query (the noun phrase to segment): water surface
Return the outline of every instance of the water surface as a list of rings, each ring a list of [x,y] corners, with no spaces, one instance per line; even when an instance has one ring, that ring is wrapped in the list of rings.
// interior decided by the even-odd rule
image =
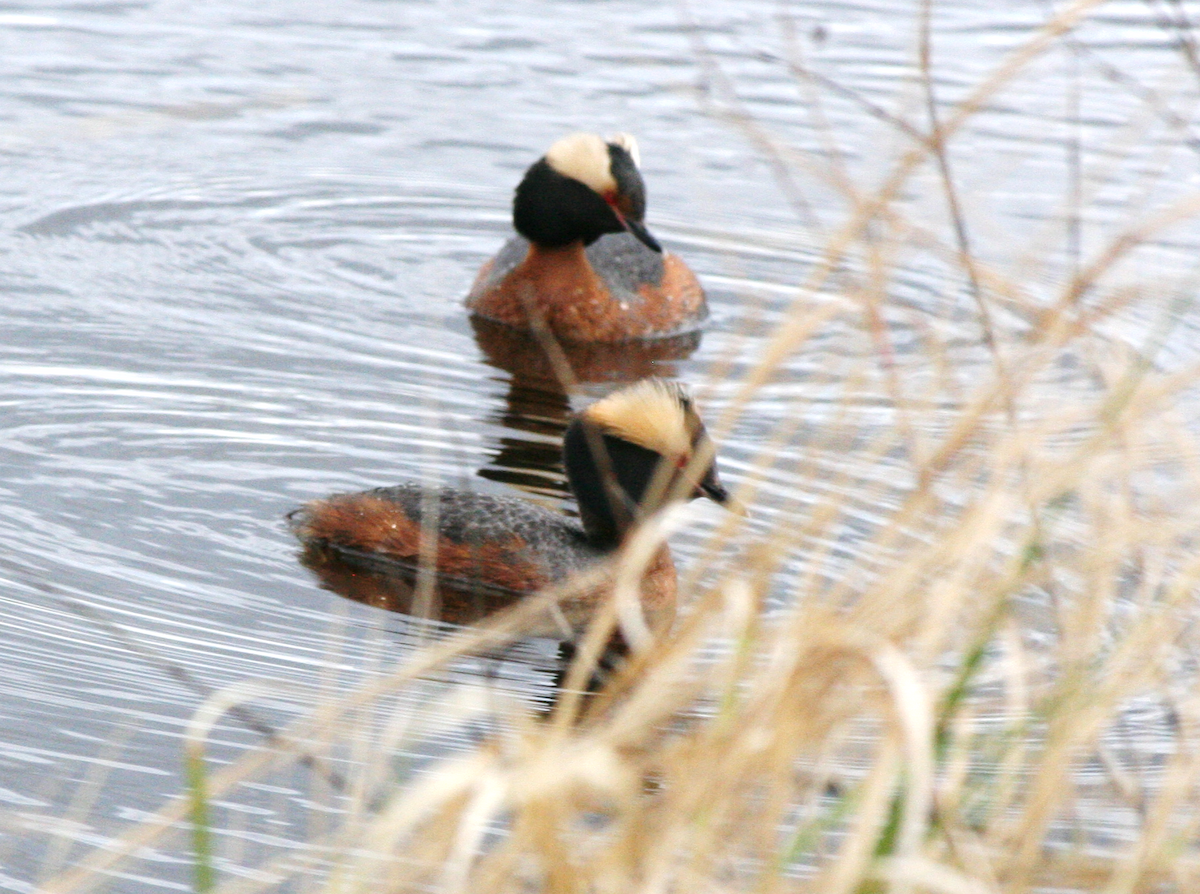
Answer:
[[[373,674],[422,635],[401,618],[330,594],[299,564],[282,515],[313,496],[418,478],[503,492],[516,485],[552,506],[565,504],[556,443],[569,402],[516,379],[477,338],[460,305],[476,269],[506,238],[509,194],[524,168],[563,132],[629,130],[639,136],[655,234],[692,264],[708,287],[714,317],[700,342],[646,367],[691,383],[716,418],[797,300],[844,310],[803,345],[722,435],[723,476],[737,484],[763,449],[776,451],[750,531],[764,531],[841,490],[857,489],[834,559],[853,566],[857,541],[913,481],[903,450],[868,464],[854,450],[896,425],[885,357],[911,394],[942,410],[922,417],[932,438],[991,358],[961,273],[935,168],[919,168],[897,201],[906,214],[877,328],[864,311],[864,256],[856,253],[819,295],[799,292],[829,238],[913,144],[903,125],[928,126],[916,67],[917,11],[906,3],[474,4],[353,2],[340,4],[33,3],[0,10],[0,334],[0,625],[0,811],[0,889],[24,892],[179,793],[183,729],[210,689],[263,677],[300,687],[343,686]],[[1181,200],[1200,183],[1195,122],[1200,80],[1152,5],[1114,2],[995,95],[955,140],[951,158],[975,253],[1025,290],[1019,300],[993,308],[998,332],[1017,340],[1068,277],[1122,230]],[[1169,227],[1110,274],[1157,299],[1133,304],[1106,332],[1168,368],[1196,361],[1196,225]],[[1045,20],[1046,4],[937,6],[933,26],[937,94],[944,115]],[[230,801],[221,846],[250,866],[305,841],[315,809],[312,774],[303,770]],[[122,868],[111,891],[176,890],[189,879],[186,843],[176,838]],[[547,654],[533,646],[514,672],[466,660],[448,677],[528,694],[548,685]],[[261,741],[261,734],[231,715],[217,726],[209,756],[219,765]],[[715,509],[675,543],[683,565],[719,516]],[[416,716],[443,697],[436,681],[404,703]],[[463,731],[434,728],[428,753],[461,742]],[[268,723],[285,722],[287,703],[261,709]],[[588,382],[576,402],[607,387]]]

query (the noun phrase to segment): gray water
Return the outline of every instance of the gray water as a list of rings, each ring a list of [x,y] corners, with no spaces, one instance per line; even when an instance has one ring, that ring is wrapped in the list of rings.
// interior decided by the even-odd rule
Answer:
[[[699,345],[638,366],[692,383],[712,415],[732,397],[736,375],[755,362],[850,203],[829,176],[839,171],[865,193],[879,186],[912,140],[895,121],[928,126],[916,68],[918,8],[905,3],[448,3],[212,3],[7,4],[0,12],[0,603],[0,890],[26,891],[181,792],[182,729],[210,689],[261,676],[303,685],[361,679],[410,644],[406,620],[326,591],[300,563],[281,517],[299,502],[328,493],[418,478],[509,492],[514,484],[551,506],[565,505],[555,447],[567,404],[519,380],[478,342],[460,304],[477,268],[506,237],[511,187],[552,141],[569,130],[633,131],[640,140],[653,232],[694,267],[708,288],[714,316]],[[976,253],[1050,302],[1066,278],[1117,233],[1200,186],[1199,74],[1189,55],[1193,32],[1170,23],[1174,5],[1111,3],[1002,90],[953,142],[952,159]],[[963,278],[916,234],[888,286],[886,345],[852,312],[805,344],[722,440],[723,476],[736,484],[778,424],[795,425],[753,519],[761,531],[822,497],[795,482],[875,481],[877,494],[903,490],[911,474],[906,462],[868,468],[817,433],[837,412],[866,437],[894,421],[885,389],[869,375],[847,404],[842,375],[874,369],[881,348],[918,379],[930,344],[952,360],[964,385],[988,358]],[[1152,294],[1107,327],[1109,337],[1143,349],[1163,368],[1196,361],[1196,223],[1169,228],[1110,275]],[[1046,19],[1048,3],[938,5],[933,30],[935,82],[944,115]],[[258,861],[305,839],[311,806],[303,770],[289,783],[239,796],[220,842]],[[186,841],[174,839],[121,869],[111,891],[174,890],[189,883]],[[951,245],[937,173],[927,165],[899,199],[910,218]],[[220,765],[260,742],[262,734],[227,716],[216,731],[209,758]],[[1001,332],[1019,334],[1030,319],[1018,309],[995,308]],[[716,510],[675,544],[684,565]],[[868,530],[878,509],[865,498],[851,524]],[[808,302],[847,302],[834,288]],[[853,536],[839,546],[847,564],[855,560]],[[582,390],[600,394],[611,369]],[[528,687],[548,685],[534,668]]]

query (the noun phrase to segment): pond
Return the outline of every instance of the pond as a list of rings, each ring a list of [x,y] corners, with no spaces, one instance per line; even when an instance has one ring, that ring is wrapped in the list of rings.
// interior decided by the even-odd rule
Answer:
[[[929,122],[919,64],[920,6],[903,2],[490,3],[402,2],[189,4],[149,2],[26,3],[0,9],[0,147],[8,174],[0,184],[0,602],[0,812],[0,890],[29,891],[181,792],[185,726],[210,691],[249,679],[320,689],[359,681],[424,635],[401,617],[330,593],[300,563],[283,515],[308,498],[413,479],[461,484],[569,509],[556,452],[566,416],[627,372],[603,370],[568,400],[522,378],[469,323],[461,303],[479,266],[507,238],[512,187],[553,140],[570,130],[631,131],[639,138],[653,233],[699,273],[713,314],[701,339],[636,367],[689,383],[719,434],[723,477],[736,486],[773,450],[745,535],[767,532],[839,489],[851,506],[827,567],[854,565],[857,539],[913,481],[904,455],[855,452],[897,426],[893,376],[931,402],[921,424],[932,437],[948,421],[972,378],[992,365],[988,327],[1001,343],[1037,324],[1036,308],[1123,231],[1168,209],[1200,184],[1196,113],[1200,82],[1188,30],[1154,3],[1108,3],[1026,65],[954,136],[949,157],[973,254],[1023,291],[982,320],[960,269],[939,168],[927,162],[902,183],[894,202],[906,215],[876,244],[889,273],[879,282],[866,239],[815,292],[801,289],[860,203],[884,185]],[[1105,319],[1105,336],[1170,370],[1196,362],[1197,222],[1184,218],[1120,260],[1106,276],[1150,296]],[[1048,3],[936,5],[932,22],[932,72],[942,119],[1037,33]],[[221,833],[257,859],[306,839],[314,811],[304,770],[237,802],[241,820]],[[722,414],[796,306],[831,312],[732,420]],[[114,870],[111,891],[177,890],[191,883],[187,843],[180,838]],[[546,651],[533,644],[511,672],[490,661],[461,661],[439,686],[476,680],[537,696],[552,680]],[[209,759],[221,765],[261,741],[262,732],[227,714],[211,736]],[[672,541],[682,567],[721,518],[715,507]],[[457,746],[461,729],[430,734],[431,753]],[[413,697],[411,711],[435,705],[440,691]],[[262,709],[271,724],[289,716],[278,706]]]

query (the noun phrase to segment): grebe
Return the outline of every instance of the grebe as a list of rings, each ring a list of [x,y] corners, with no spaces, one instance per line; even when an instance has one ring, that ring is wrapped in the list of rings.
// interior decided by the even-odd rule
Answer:
[[[430,550],[439,577],[460,594],[474,586],[491,611],[591,566],[616,552],[639,521],[672,500],[705,496],[728,506],[732,500],[718,478],[712,444],[689,396],[680,385],[649,378],[608,395],[573,418],[564,435],[563,456],[567,480],[579,507],[581,523],[517,497],[498,497],[450,487],[432,491],[418,482],[335,496],[308,503],[287,516],[293,532],[309,550],[375,571],[389,567],[402,574],[413,574],[421,561],[422,520],[429,512],[438,537]],[[662,629],[674,616],[677,578],[669,550],[664,545],[647,567],[641,587],[643,609],[652,629]],[[572,628],[582,629],[602,591],[581,594],[561,607]],[[458,611],[470,612],[460,599]]]
[[[697,329],[708,314],[703,290],[692,271],[677,256],[665,252],[643,224],[646,203],[644,182],[639,171],[637,142],[628,134],[615,134],[607,143],[596,134],[578,133],[561,138],[526,172],[514,195],[513,222],[516,233],[480,271],[466,301],[472,314],[522,329],[544,328],[561,342],[610,342],[671,336]]]

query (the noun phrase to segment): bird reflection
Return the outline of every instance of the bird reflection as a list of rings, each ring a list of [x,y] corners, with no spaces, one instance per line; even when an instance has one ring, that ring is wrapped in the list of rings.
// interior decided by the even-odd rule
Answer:
[[[478,344],[487,363],[528,384],[539,384],[548,389],[563,391],[563,372],[557,365],[559,357],[567,364],[569,377],[580,383],[602,382],[627,383],[652,376],[669,377],[675,373],[671,362],[688,358],[700,345],[701,331],[694,331],[667,338],[613,342],[594,342],[550,344],[536,333],[517,329],[479,317],[472,317],[470,321]]]
[[[512,606],[523,594],[470,581],[454,581],[439,578],[433,588],[420,587],[415,569],[393,563],[371,561],[367,556],[352,564],[325,547],[309,545],[302,550],[299,561],[317,577],[321,587],[351,600],[416,619],[466,627],[480,623],[501,610]],[[558,618],[548,612],[542,629],[531,634],[558,642],[554,658],[539,654],[535,665],[550,671],[549,689],[535,693],[540,711],[552,710],[561,694],[576,653],[576,640]],[[595,693],[601,688],[628,654],[627,646],[618,633],[609,641],[586,678],[586,692]],[[483,653],[502,660],[529,661],[529,650],[521,647],[532,640],[519,640],[509,645],[487,650]]]
[[[669,338],[608,343],[553,344],[535,334],[474,316],[470,322],[486,363],[510,375],[502,409],[489,417],[507,430],[521,434],[501,438],[493,457],[479,472],[482,478],[508,484],[539,495],[561,498],[568,496],[561,473],[561,439],[572,412],[567,391],[571,384],[611,383],[622,384],[650,377],[673,378],[677,374],[674,362],[688,358],[698,348],[702,333],[696,331]]]

